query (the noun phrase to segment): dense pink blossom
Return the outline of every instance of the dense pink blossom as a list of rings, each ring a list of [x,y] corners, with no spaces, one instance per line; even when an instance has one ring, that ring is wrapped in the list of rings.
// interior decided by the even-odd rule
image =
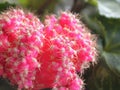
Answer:
[[[53,86],[53,90],[82,90],[83,83],[81,79],[78,76],[76,72],[82,72],[86,66],[85,67],[86,63],[88,65],[89,62],[94,62],[96,54],[95,43],[93,36],[91,34],[79,20],[79,19],[75,18],[77,17],[71,13],[66,12],[62,12],[59,17],[54,16],[56,15],[47,16],[44,23],[45,25],[44,31],[45,39],[44,37],[44,42],[42,50],[44,52],[40,53],[40,54],[38,59],[41,64],[41,66],[40,70],[37,70],[37,72],[35,80],[34,89],[32,90],[37,90],[45,88],[52,88]]]
[[[40,53],[41,48],[43,45],[43,40],[42,42],[43,36],[43,27],[44,27],[37,17],[35,16],[31,13],[27,12],[23,12],[23,10],[19,9],[9,9],[8,11],[4,12],[0,15],[0,75],[4,77],[5,78],[9,79],[12,84],[17,84],[19,89],[33,87],[32,83],[35,78],[36,69],[40,67],[40,63],[38,63],[37,59],[38,53]]]
[[[46,16],[44,23],[44,25],[40,22],[38,18],[31,13],[27,12],[23,12],[23,10],[19,9],[9,9],[9,10],[5,12],[0,15],[0,75],[1,77],[9,79],[12,84],[18,85],[18,89],[20,89],[24,88],[28,90],[38,90],[46,88],[51,88],[54,90],[82,90],[84,81],[78,76],[77,72],[83,73],[84,68],[88,67],[90,62],[95,62],[96,52],[95,45],[95,41],[94,37],[86,28],[78,18],[77,20],[77,16],[69,12],[62,12],[58,18],[54,15]]]

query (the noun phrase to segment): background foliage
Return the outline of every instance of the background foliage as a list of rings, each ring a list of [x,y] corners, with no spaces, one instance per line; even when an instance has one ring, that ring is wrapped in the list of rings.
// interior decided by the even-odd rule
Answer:
[[[39,15],[41,19],[43,19],[45,14],[52,13],[59,14],[59,11],[62,10],[69,10],[75,13],[76,13],[80,14],[81,18],[86,25],[90,29],[92,33],[95,33],[98,38],[98,50],[99,54],[98,59],[98,64],[92,66],[88,69],[86,71],[83,78],[85,79],[86,87],[85,85],[86,90],[120,90],[120,9],[119,11],[120,5],[120,0],[69,0],[69,3],[68,0],[0,0],[0,13],[9,7],[21,7],[32,11]],[[16,88],[11,86],[7,80],[3,80],[1,77],[0,82],[0,90],[16,90]]]

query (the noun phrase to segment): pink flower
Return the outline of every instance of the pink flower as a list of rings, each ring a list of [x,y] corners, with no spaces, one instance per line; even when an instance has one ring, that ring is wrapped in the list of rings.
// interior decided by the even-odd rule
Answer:
[[[41,51],[40,52],[42,45],[43,47],[43,27],[44,27],[42,23],[40,22],[38,18],[31,13],[27,12],[26,13],[21,9],[9,9],[8,11],[4,12],[0,15],[0,75],[4,77],[5,78],[9,79],[12,84],[17,84],[19,89],[26,88],[34,87],[33,86],[33,80],[35,79],[36,69],[40,67],[40,63],[37,60],[38,55]]]
[[[60,16],[56,18],[56,16],[55,15],[47,16],[44,23],[45,25],[44,31],[45,39],[44,37],[44,42],[42,50],[43,52],[39,54],[39,62],[41,63],[41,67],[40,70],[37,70],[37,73],[35,77],[34,86],[33,90],[37,90],[45,88],[51,88],[59,90],[82,90],[83,86],[82,80],[80,79],[76,73],[77,72],[81,72],[87,67],[83,67],[85,63],[94,62],[95,60],[96,53],[95,44],[95,40],[94,42],[93,37],[91,34],[79,20],[79,19],[76,18],[76,16],[69,12],[62,12]]]
[[[93,36],[85,27],[79,19],[77,19],[76,15],[73,14],[69,12],[62,12],[60,16],[56,17],[55,15],[47,16],[44,22],[44,25],[40,22],[38,18],[31,13],[27,12],[23,12],[23,10],[19,9],[9,9],[9,10],[5,12],[0,15],[0,76],[9,79],[12,84],[18,85],[18,89],[20,90],[24,88],[30,90],[37,90],[47,88],[53,88],[53,90],[82,90],[83,86],[83,82],[81,78],[77,75],[77,72],[83,72],[84,68],[89,65],[90,62],[95,62],[96,53],[95,44],[96,43]]]

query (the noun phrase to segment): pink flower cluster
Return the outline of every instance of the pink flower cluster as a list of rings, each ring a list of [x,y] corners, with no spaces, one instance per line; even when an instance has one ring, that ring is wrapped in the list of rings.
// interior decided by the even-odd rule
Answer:
[[[38,54],[39,54],[41,49],[43,45],[43,27],[44,27],[37,17],[35,16],[31,13],[23,12],[23,10],[19,9],[10,9],[10,10],[5,12],[0,15],[0,76],[1,74],[4,78],[8,78],[12,84],[17,84],[19,89],[24,88],[32,87],[32,82],[35,78],[36,70],[38,68],[40,68],[40,64],[37,59]]]
[[[19,89],[25,88],[29,90],[37,90],[47,88],[53,88],[53,90],[82,90],[83,86],[83,82],[81,78],[77,75],[77,72],[83,72],[84,68],[88,67],[90,62],[95,62],[96,52],[96,43],[94,37],[85,27],[76,16],[69,12],[62,12],[58,18],[54,15],[46,16],[44,23],[44,24],[41,23],[37,17],[30,13],[26,12],[27,13],[24,12],[20,9],[10,9],[10,10],[0,15],[0,75],[4,77],[4,78],[8,78],[12,84],[17,84]]]

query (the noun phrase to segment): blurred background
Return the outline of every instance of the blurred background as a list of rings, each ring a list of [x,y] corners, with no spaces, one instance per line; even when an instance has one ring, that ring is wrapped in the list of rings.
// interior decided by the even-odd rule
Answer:
[[[98,50],[99,56],[97,57],[98,61],[98,64],[94,65],[90,65],[92,66],[84,72],[83,78],[86,84],[85,85],[85,90],[120,90],[120,0],[0,0],[0,13],[10,7],[20,7],[31,11],[37,14],[41,20],[43,20],[45,15],[50,13],[59,14],[60,11],[70,11],[74,13],[76,13],[80,15],[80,18],[91,31],[92,33],[96,34],[97,38],[98,38],[97,42],[98,46]],[[17,90],[15,86],[10,85],[9,81],[6,80],[1,77],[0,78],[0,90]],[[51,90],[49,89],[43,89],[46,90]]]

